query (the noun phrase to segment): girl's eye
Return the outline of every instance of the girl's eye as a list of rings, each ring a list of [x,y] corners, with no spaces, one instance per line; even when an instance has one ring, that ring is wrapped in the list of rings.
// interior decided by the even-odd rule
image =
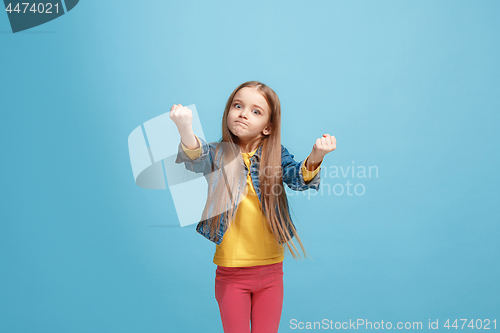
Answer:
[[[238,108],[238,106],[242,106],[241,105],[237,103],[233,105],[235,106],[233,107]],[[256,109],[252,110],[255,111],[259,112],[257,113],[260,114],[260,111]]]

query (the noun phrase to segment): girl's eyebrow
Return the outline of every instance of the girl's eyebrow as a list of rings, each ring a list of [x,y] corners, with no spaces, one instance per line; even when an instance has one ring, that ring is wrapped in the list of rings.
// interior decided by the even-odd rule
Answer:
[[[252,106],[260,108],[264,113],[266,111],[260,106],[255,104]],[[238,101],[242,103],[243,103],[243,101],[239,99],[234,99],[233,102]]]

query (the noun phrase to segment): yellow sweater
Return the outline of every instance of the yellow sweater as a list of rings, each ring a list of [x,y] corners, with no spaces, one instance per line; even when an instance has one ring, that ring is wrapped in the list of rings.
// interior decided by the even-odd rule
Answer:
[[[245,190],[246,196],[239,204],[234,219],[234,223],[229,224],[222,241],[220,245],[216,245],[216,249],[213,261],[216,265],[228,267],[242,267],[273,264],[278,263],[284,260],[284,245],[278,243],[272,234],[267,218],[261,211],[261,205],[252,183],[249,171],[247,178]],[[302,167],[303,176],[306,182],[310,181],[320,170],[320,165],[313,171],[306,170],[305,163]],[[196,135],[200,148],[192,150],[188,149],[181,143],[184,150],[188,156],[192,159],[199,157],[201,153],[201,143]],[[242,157],[249,170],[250,168],[250,157],[258,150],[256,149],[250,153],[242,153]]]

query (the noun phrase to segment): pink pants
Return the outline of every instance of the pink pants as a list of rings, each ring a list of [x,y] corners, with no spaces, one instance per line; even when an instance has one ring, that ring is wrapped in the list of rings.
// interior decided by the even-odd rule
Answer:
[[[224,333],[276,333],[278,330],[282,309],[283,299],[283,277],[282,262],[274,264],[246,267],[227,267],[217,266],[215,284],[215,297],[218,301]],[[251,321],[251,332],[250,329],[250,319]]]

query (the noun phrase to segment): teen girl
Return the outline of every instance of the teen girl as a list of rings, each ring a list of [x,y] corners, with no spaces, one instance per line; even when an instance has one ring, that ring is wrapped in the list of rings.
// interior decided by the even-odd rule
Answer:
[[[302,191],[310,188],[318,191],[320,183],[320,166],[325,155],[336,149],[336,138],[327,134],[316,140],[311,152],[305,160],[298,163],[281,143],[281,113],[280,102],[275,92],[264,84],[254,80],[242,84],[234,90],[227,101],[222,120],[222,140],[209,144],[192,133],[192,111],[181,104],[173,105],[170,111],[170,117],[176,125],[181,136],[176,163],[183,163],[188,170],[205,174],[210,185],[207,203],[202,220],[196,228],[198,232],[217,245],[213,261],[216,265],[215,296],[219,306],[224,333],[250,333],[254,333],[278,331],[283,301],[283,275],[282,264],[284,259],[285,245],[293,257],[297,258],[298,251],[292,239],[295,236],[304,254],[306,253],[291,219],[283,182],[293,190]],[[230,161],[242,162],[230,164]]]

